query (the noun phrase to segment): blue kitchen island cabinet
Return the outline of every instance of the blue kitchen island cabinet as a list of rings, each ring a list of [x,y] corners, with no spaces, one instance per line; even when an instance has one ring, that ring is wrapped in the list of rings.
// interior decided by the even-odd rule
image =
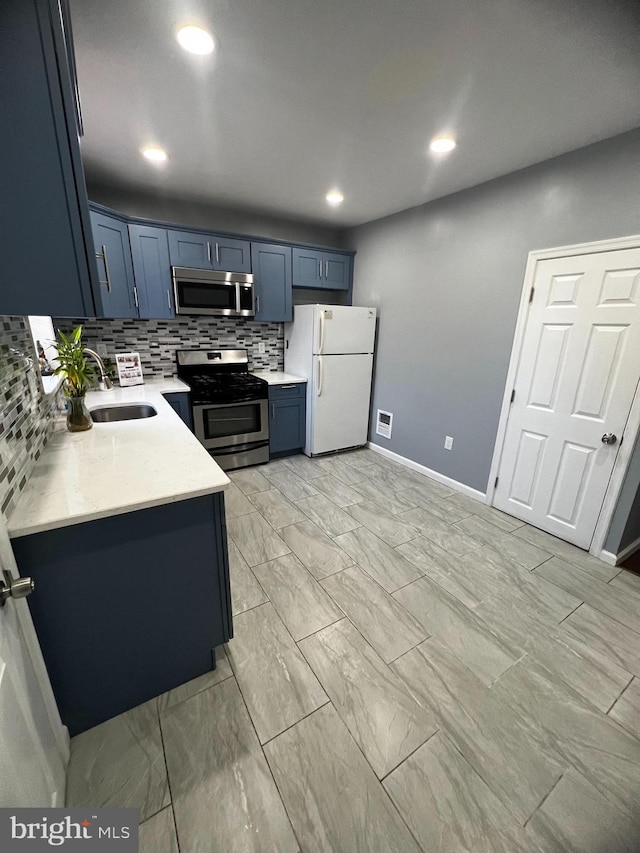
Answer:
[[[188,392],[172,392],[170,393],[164,393],[163,396],[176,412],[192,432],[193,430],[193,423],[190,396]]]
[[[33,577],[36,589],[28,602],[61,716],[73,736],[215,668],[215,648],[233,637],[223,492],[12,539],[12,543],[21,575]]]
[[[268,390],[269,408],[269,437],[270,457],[275,458],[300,452],[305,443],[306,421],[306,382],[288,384],[270,385]]]

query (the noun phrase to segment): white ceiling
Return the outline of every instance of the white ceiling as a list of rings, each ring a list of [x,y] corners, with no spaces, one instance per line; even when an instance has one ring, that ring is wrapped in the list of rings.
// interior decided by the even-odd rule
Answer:
[[[639,4],[601,0],[281,0],[71,0],[85,132],[83,154],[89,178],[234,206],[242,206],[342,226],[354,225],[454,192],[640,125]],[[186,54],[174,41],[175,28],[187,22],[205,25],[216,33],[220,45],[211,58]],[[437,158],[427,152],[428,139],[444,131],[456,135],[460,145],[451,155]],[[167,149],[170,159],[159,169],[139,156],[140,146],[156,143]],[[329,208],[323,197],[333,185],[342,189],[346,202],[338,209]]]

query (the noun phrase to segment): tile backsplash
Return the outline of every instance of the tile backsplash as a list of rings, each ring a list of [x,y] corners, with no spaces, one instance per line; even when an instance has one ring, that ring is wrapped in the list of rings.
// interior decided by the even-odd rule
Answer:
[[[242,319],[225,318],[181,317],[170,320],[137,320],[131,319],[109,320],[105,319],[91,320],[54,319],[54,328],[69,331],[80,323],[83,327],[83,339],[89,347],[94,348],[101,343],[105,345],[108,355],[112,360],[117,352],[135,351],[140,353],[144,374],[150,376],[170,376],[176,373],[176,349],[247,348],[250,369],[275,370],[284,370],[284,329],[282,323],[259,323]],[[259,343],[265,344],[265,354],[258,353]]]
[[[57,394],[46,396],[43,392],[39,375],[35,362],[35,352],[27,317],[8,316],[2,315],[0,319],[0,513],[6,519],[11,513],[51,433],[57,412]]]

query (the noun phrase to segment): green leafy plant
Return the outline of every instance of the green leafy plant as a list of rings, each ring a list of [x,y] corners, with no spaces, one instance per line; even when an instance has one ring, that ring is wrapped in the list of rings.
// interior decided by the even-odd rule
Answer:
[[[64,394],[71,398],[83,397],[86,393],[95,377],[95,369],[92,363],[87,361],[83,351],[84,347],[81,337],[82,333],[82,326],[77,326],[70,335],[65,335],[61,330],[57,330],[57,338],[56,342],[58,366],[54,372],[57,376],[61,374],[65,377]]]

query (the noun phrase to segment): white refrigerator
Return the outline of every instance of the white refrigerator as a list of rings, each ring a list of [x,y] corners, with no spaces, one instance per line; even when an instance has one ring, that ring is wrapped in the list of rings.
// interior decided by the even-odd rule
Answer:
[[[285,371],[307,379],[307,408],[305,454],[310,456],[363,445],[367,442],[376,320],[376,308],[329,305],[295,305],[293,322],[285,325]]]

